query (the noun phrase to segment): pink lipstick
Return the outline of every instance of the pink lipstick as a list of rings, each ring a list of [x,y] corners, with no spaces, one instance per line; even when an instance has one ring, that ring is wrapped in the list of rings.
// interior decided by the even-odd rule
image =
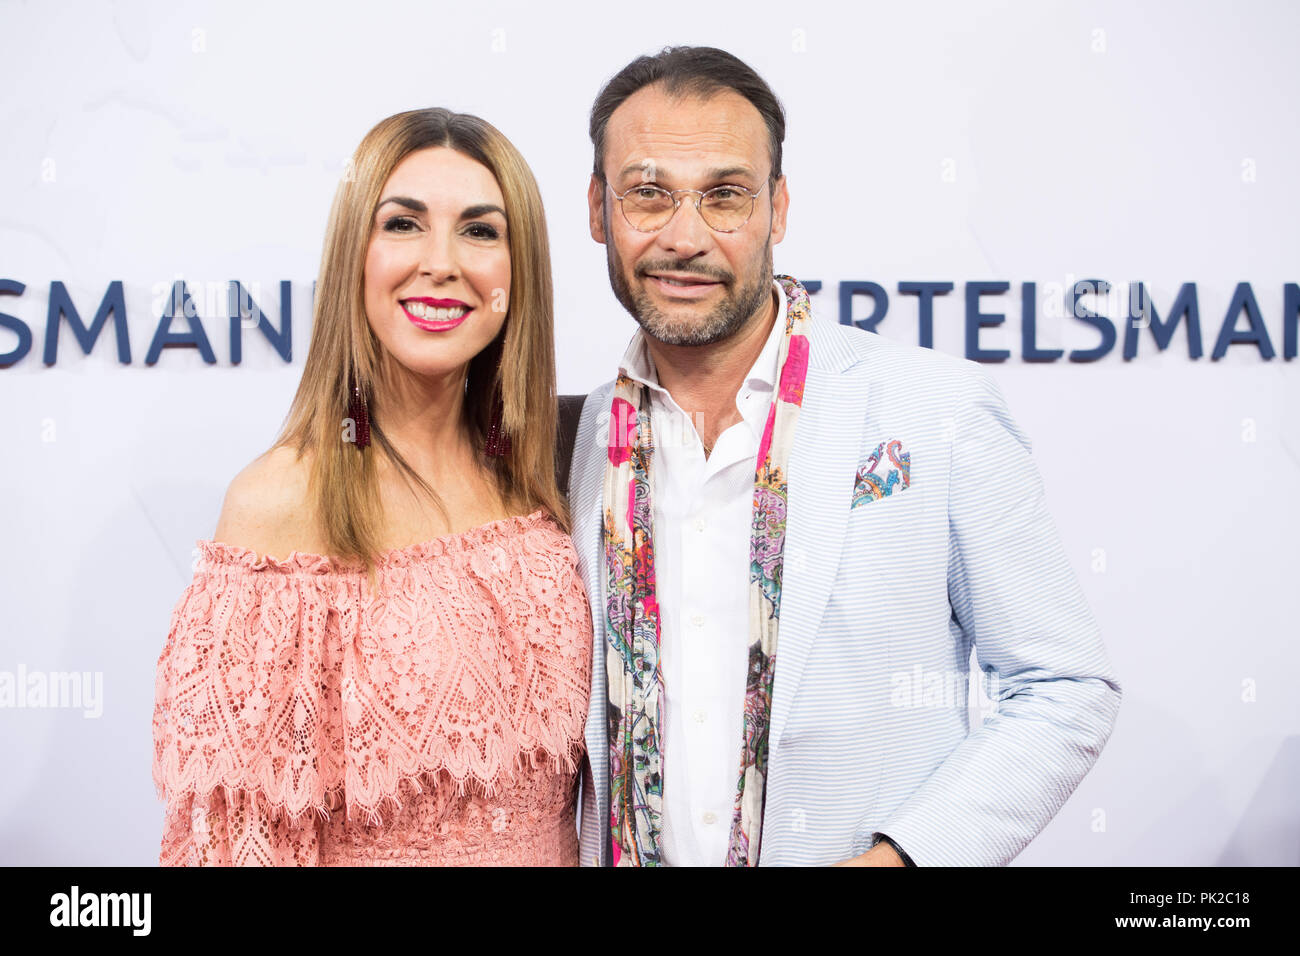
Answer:
[[[424,297],[412,297],[399,302],[408,320],[422,330],[433,332],[447,331],[459,326],[473,310],[461,300]]]

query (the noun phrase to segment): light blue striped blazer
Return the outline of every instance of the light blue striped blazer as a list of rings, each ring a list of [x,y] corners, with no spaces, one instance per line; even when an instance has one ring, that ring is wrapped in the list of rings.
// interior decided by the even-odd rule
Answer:
[[[877,832],[891,837],[918,865],[1006,865],[1048,823],[1096,760],[1116,720],[1122,692],[1089,608],[1059,540],[1027,437],[1015,424],[994,381],[979,364],[815,319],[806,385],[789,467],[788,525],[760,865],[829,864],[863,853]],[[601,502],[611,382],[590,394],[582,411],[570,475],[574,542],[592,606],[595,640],[579,827],[582,865],[610,865]],[[887,496],[873,497],[859,472],[879,444],[896,440],[910,459],[906,487],[898,475]],[[972,731],[966,691],[972,645],[993,707]],[[892,468],[887,457],[874,471],[881,478]]]

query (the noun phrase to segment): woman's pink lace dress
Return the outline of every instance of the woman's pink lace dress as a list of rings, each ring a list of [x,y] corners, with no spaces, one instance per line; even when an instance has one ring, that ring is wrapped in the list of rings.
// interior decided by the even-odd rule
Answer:
[[[589,693],[592,634],[588,603],[570,540],[545,512],[539,511],[386,553],[378,561],[377,590],[372,594],[362,569],[324,556],[294,552],[283,561],[230,545],[201,540],[196,576],[177,603],[157,669],[153,775],[167,811],[159,861],[165,865],[324,865],[577,864],[576,791]]]

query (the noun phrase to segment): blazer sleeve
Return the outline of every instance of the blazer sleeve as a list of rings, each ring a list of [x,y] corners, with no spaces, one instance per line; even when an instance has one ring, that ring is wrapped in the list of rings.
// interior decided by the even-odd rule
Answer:
[[[1113,729],[1121,698],[1121,687],[1105,651],[1098,626],[1065,553],[1047,507],[1042,480],[1031,457],[1031,442],[1012,419],[1000,390],[984,369],[973,365],[972,380],[955,412],[950,479],[948,588],[953,621],[976,652],[997,709],[944,759],[929,777],[875,832],[890,837],[919,865],[1006,865],[1050,821],[1095,762]]]

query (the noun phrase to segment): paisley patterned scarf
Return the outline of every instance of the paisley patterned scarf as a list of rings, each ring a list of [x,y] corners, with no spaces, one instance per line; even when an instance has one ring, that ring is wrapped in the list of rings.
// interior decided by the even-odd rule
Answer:
[[[603,495],[604,519],[603,539],[607,582],[606,614],[611,828],[613,861],[616,866],[662,865],[660,842],[663,807],[662,740],[665,724],[663,677],[660,666],[660,611],[656,596],[651,489],[653,451],[648,388],[621,374],[614,385]],[[757,456],[750,554],[750,640],[739,769],[726,866],[754,866],[758,864],[767,767],[768,733],[777,645],[787,504],[787,465],[806,378],[811,320],[807,292],[790,276],[776,275],[786,294],[785,334],[779,349],[777,383]]]

